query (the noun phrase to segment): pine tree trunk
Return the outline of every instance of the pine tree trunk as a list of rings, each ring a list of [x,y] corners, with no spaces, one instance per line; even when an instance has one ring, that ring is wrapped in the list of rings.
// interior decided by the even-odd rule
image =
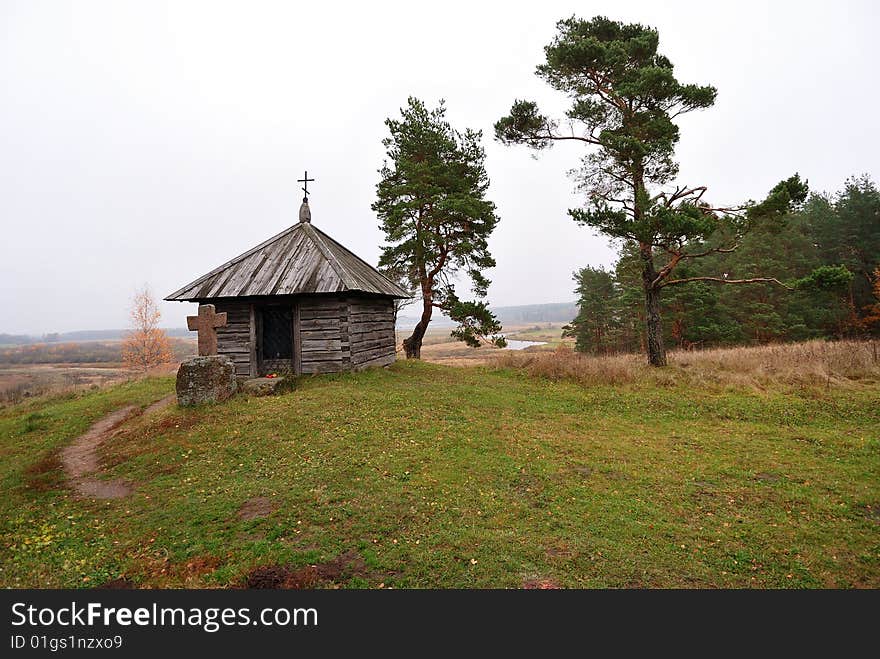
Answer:
[[[407,359],[421,359],[420,353],[423,339],[431,319],[433,307],[430,299],[424,299],[424,303],[422,315],[420,320],[416,325],[410,337],[404,339],[403,344],[405,354]]]
[[[660,309],[660,289],[653,285],[657,275],[654,267],[652,249],[649,244],[641,244],[640,249],[640,255],[642,259],[642,270],[643,288],[645,295],[646,323],[647,333],[647,349],[649,363],[654,366],[667,366],[667,360],[663,337],[663,330]]]
[[[639,242],[639,251],[642,264],[642,277],[645,296],[646,326],[646,339],[648,358],[649,363],[654,366],[667,366],[667,360],[663,337],[663,331],[660,310],[660,290],[655,283],[658,274],[654,266],[653,253],[653,247],[651,242]],[[644,164],[641,160],[635,163],[632,171],[634,184],[633,213],[635,222],[639,223],[642,219],[646,193],[644,182]]]
[[[654,366],[667,366],[667,360],[663,337],[662,319],[660,313],[660,299],[659,290],[652,287],[645,287],[647,331],[647,348],[649,363]]]

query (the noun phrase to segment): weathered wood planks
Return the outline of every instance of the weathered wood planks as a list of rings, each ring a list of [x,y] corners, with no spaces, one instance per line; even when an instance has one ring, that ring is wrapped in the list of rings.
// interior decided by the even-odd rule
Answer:
[[[372,366],[380,366],[394,363],[396,350],[393,300],[386,298],[365,298],[351,297],[349,301],[349,331],[351,354],[351,367],[358,370]]]
[[[227,325],[217,329],[217,348],[218,354],[227,356],[234,362],[236,376],[249,376],[251,371],[250,312],[249,305],[245,302],[221,302],[215,304],[217,310],[227,313]]]
[[[309,223],[298,223],[218,267],[173,293],[165,299],[184,301],[211,301],[235,298],[259,298],[271,296],[289,296],[313,294],[348,294],[355,291],[381,296],[407,297],[408,293],[377,270]]]
[[[237,375],[253,377],[264,372],[291,369],[296,373],[311,374],[339,372],[389,364],[395,360],[395,336],[393,302],[391,298],[356,296],[348,294],[344,296],[293,296],[286,298],[268,297],[242,301],[218,301],[215,305],[218,311],[227,312],[227,326],[218,329],[218,353],[230,357],[234,362]],[[278,360],[261,360],[259,349],[261,308],[269,304],[289,303],[292,309],[293,358],[283,363]]]
[[[313,374],[345,371],[343,348],[348,348],[347,319],[347,305],[344,298],[334,297],[319,297],[303,298],[299,301],[301,361],[300,372],[304,374]]]
[[[249,314],[249,368],[248,377],[253,378],[258,376],[257,359],[256,318],[254,304],[248,304]]]

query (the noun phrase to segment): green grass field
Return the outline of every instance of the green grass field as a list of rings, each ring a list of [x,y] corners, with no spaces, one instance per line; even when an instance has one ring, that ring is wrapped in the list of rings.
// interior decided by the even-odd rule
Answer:
[[[65,486],[56,453],[96,420],[124,404],[145,405],[173,391],[172,378],[154,378],[91,392],[25,403],[0,410],[0,585],[11,587],[93,587],[118,578],[139,587],[222,587],[243,585],[255,567],[334,565],[342,569],[313,571],[311,585],[322,587],[880,587],[880,387],[876,384],[821,388],[756,390],[638,384],[586,386],[531,377],[517,370],[446,367],[421,363],[397,363],[394,367],[355,374],[301,379],[295,391],[273,398],[235,398],[225,404],[194,410],[171,408],[130,421],[102,450],[107,478],[124,478],[136,485],[128,498],[103,501],[77,499]],[[244,520],[240,510],[259,496],[267,516]]]

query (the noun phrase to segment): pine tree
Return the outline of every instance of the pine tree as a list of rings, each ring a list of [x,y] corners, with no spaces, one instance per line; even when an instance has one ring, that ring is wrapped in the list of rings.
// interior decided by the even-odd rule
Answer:
[[[372,206],[379,218],[388,244],[382,248],[380,267],[399,273],[412,289],[421,295],[422,314],[411,336],[403,341],[407,358],[420,358],[421,345],[435,308],[447,313],[458,325],[452,332],[453,337],[477,348],[484,341],[503,347],[506,340],[499,334],[501,326],[483,301],[490,281],[482,273],[495,265],[486,242],[498,223],[494,204],[486,198],[489,182],[485,167],[485,153],[481,144],[482,132],[468,129],[463,132],[454,129],[445,118],[446,111],[443,101],[431,111],[421,101],[410,97],[399,119],[386,119],[390,136],[383,141],[389,159],[380,171],[381,179],[377,185],[377,199]],[[476,301],[463,301],[457,295],[453,279],[460,272],[468,276]]]
[[[678,172],[672,155],[680,133],[673,119],[684,113],[712,106],[717,90],[707,85],[681,84],[674,75],[672,62],[658,52],[659,37],[657,31],[639,24],[626,24],[599,17],[587,21],[574,17],[557,22],[558,36],[545,48],[546,62],[537,68],[537,74],[573,100],[567,114],[569,130],[561,130],[558,122],[540,113],[536,103],[519,99],[495,126],[496,139],[507,144],[524,144],[540,150],[560,141],[574,141],[590,148],[577,175],[581,189],[589,195],[586,207],[568,211],[574,220],[610,236],[637,244],[645,309],[647,354],[651,365],[666,365],[661,314],[661,290],[666,287],[698,281],[730,284],[766,282],[781,283],[774,277],[756,277],[740,280],[708,275],[672,278],[672,273],[686,261],[734,250],[739,240],[757,218],[778,218],[806,197],[807,187],[796,175],[775,186],[765,202],[734,207],[714,207],[704,200],[705,186],[665,188]],[[723,231],[728,241],[695,250],[687,248]]]
[[[823,212],[816,212],[815,223],[815,236],[823,263],[827,265],[842,265],[854,274],[849,291],[849,303],[856,313],[863,313],[864,308],[872,302],[873,271],[880,265],[880,192],[868,175],[848,179],[842,191],[836,194],[832,201],[825,198]],[[859,325],[858,316],[854,324]]]
[[[588,266],[572,274],[577,285],[575,291],[578,296],[579,313],[571,323],[563,328],[563,337],[572,337],[576,339],[576,350],[580,352],[605,353],[613,351],[614,332],[617,324],[614,306],[617,295],[613,274],[602,269]]]
[[[872,303],[865,306],[863,322],[865,329],[872,333],[880,335],[880,266],[878,266],[873,274],[873,281],[872,292],[874,299]]]

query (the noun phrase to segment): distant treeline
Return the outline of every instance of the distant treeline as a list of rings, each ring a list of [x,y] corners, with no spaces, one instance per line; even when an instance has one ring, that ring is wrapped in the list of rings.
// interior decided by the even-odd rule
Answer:
[[[796,290],[768,283],[737,285],[701,282],[663,288],[662,311],[666,341],[670,346],[684,348],[880,335],[880,192],[867,176],[848,180],[843,190],[834,195],[813,194],[799,211],[780,221],[753,228],[735,251],[679,264],[676,278],[708,276],[735,279],[772,276]],[[587,267],[575,273],[580,312],[565,332],[576,339],[578,350],[598,353],[640,351],[644,349],[644,303],[637,245],[623,244],[617,264],[610,270]],[[810,274],[824,266],[845,266],[853,276],[849,284],[830,290],[821,286],[803,285]]]
[[[553,322],[568,322],[579,312],[576,302],[552,303],[514,306],[493,308],[493,311],[501,323],[510,324]]]
[[[128,331],[124,329],[111,329],[107,330],[84,330],[59,333],[48,333],[41,335],[23,335],[0,333],[0,345],[21,345],[47,343],[59,343],[89,341],[109,341],[122,340]],[[194,336],[186,328],[170,328],[164,330],[169,337],[179,337],[184,338]]]
[[[83,342],[47,343],[36,343],[0,349],[0,364],[14,365],[64,363],[118,363],[122,361],[122,343],[116,342],[83,341]],[[171,339],[172,349],[175,360],[181,360],[198,352],[193,340]]]
[[[567,323],[578,314],[577,302],[566,302],[564,303],[551,303],[496,307],[492,307],[492,311],[496,318],[504,325],[515,325],[529,323]],[[400,330],[412,328],[418,322],[418,317],[406,315],[404,311],[398,317],[397,325]],[[431,327],[436,328],[452,327],[456,324],[447,317],[439,314],[432,319]]]

